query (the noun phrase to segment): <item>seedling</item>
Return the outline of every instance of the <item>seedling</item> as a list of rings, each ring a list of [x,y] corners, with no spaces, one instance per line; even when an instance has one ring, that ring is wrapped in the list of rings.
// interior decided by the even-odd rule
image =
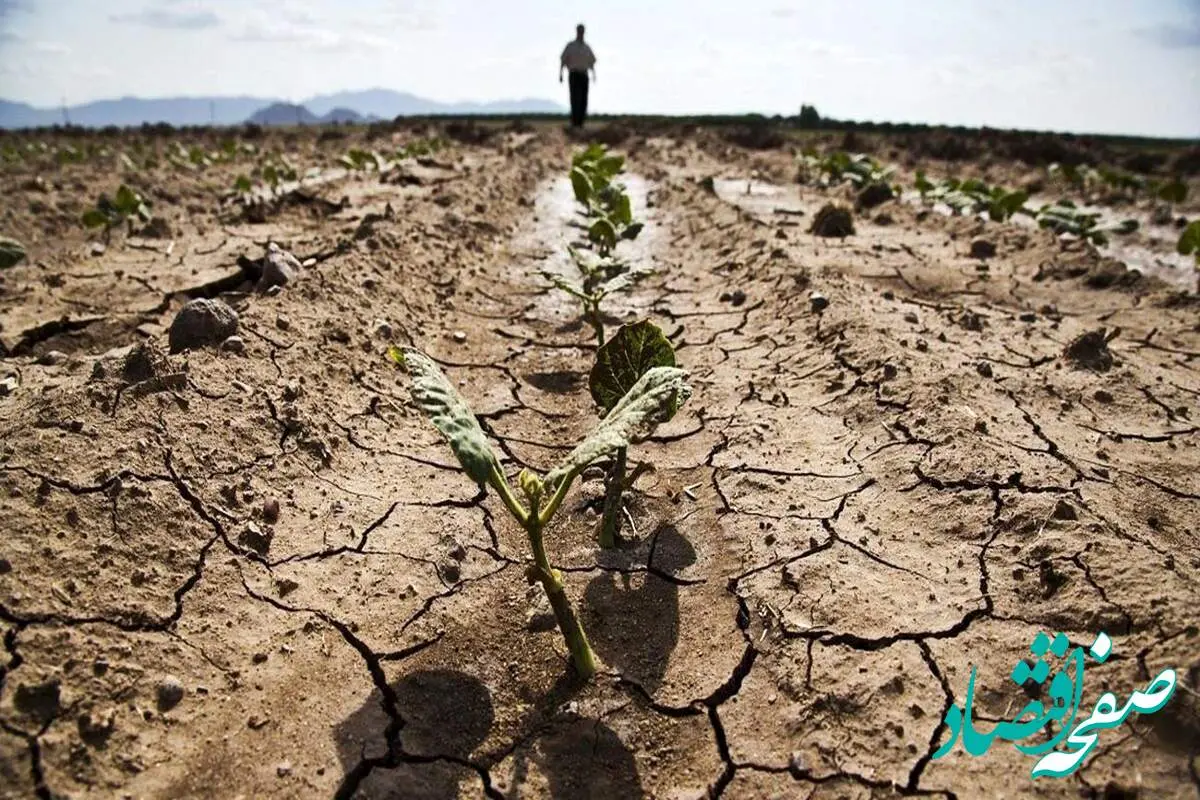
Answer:
[[[603,145],[593,144],[573,157],[570,179],[576,200],[584,206],[585,215],[593,220],[588,227],[588,238],[603,258],[609,256],[620,241],[635,240],[643,228],[643,224],[634,220],[631,201],[623,186],[613,181],[624,169],[624,157],[608,153]]]
[[[616,407],[643,375],[655,368],[672,368],[676,366],[674,349],[659,327],[648,321],[642,321],[622,326],[612,338],[598,349],[596,359],[589,377],[589,387],[593,400],[606,417]],[[621,527],[622,499],[624,490],[630,486],[636,476],[626,479],[627,447],[620,447],[615,453],[606,477],[606,492],[603,512],[597,541],[602,548],[615,548]]]
[[[543,270],[541,274],[555,286],[579,300],[583,308],[583,315],[593,329],[599,345],[603,345],[605,341],[601,304],[609,295],[629,289],[637,282],[652,272],[648,267],[630,267],[623,262],[609,261],[602,267],[597,267],[591,272],[585,272],[583,282],[575,282],[550,270]],[[569,249],[578,264],[583,262],[577,251]],[[606,268],[620,270],[613,274],[605,272]]]
[[[354,171],[369,171],[373,169],[381,173],[387,172],[392,167],[387,158],[376,151],[367,151],[353,147],[344,155],[339,158],[338,162],[343,166]]]
[[[874,183],[888,184],[894,172],[893,168],[884,166],[867,154],[849,154],[843,151],[836,151],[824,157],[820,156],[814,148],[807,148],[798,156],[799,170],[798,179],[802,184],[815,182],[824,187],[834,186],[848,181],[858,188]]]
[[[1186,226],[1177,243],[1177,252],[1183,255],[1193,255],[1197,274],[1197,291],[1200,292],[1200,220],[1194,220]]]
[[[649,436],[658,425],[670,419],[690,394],[686,371],[671,367],[657,367],[648,371],[621,397],[590,435],[572,451],[562,463],[543,476],[523,468],[516,479],[524,504],[514,493],[473,412],[431,358],[415,350],[392,347],[388,355],[412,376],[411,391],[414,401],[446,439],[462,467],[482,490],[491,487],[527,535],[533,558],[525,573],[528,582],[541,582],[567,646],[573,668],[582,679],[590,679],[597,670],[595,656],[565,591],[561,573],[552,567],[545,548],[544,533],[564,499],[572,483],[587,466]]]
[[[152,217],[149,208],[150,204],[137,192],[122,183],[113,199],[101,194],[95,207],[84,212],[82,222],[88,229],[103,228],[106,241],[112,229],[119,226],[123,223],[127,223],[131,233],[135,222],[149,222]]]
[[[959,180],[954,178],[945,179],[936,185],[930,182],[922,171],[917,171],[915,186],[925,202],[942,202],[956,214],[977,214],[985,210],[992,221],[1005,221],[1017,213],[1025,213],[1025,204],[1029,198],[1028,193],[1020,190],[1009,190],[1001,186],[990,186],[980,179]]]
[[[1035,218],[1039,226],[1051,230],[1058,235],[1069,234],[1103,247],[1108,243],[1108,234],[1126,235],[1137,230],[1139,226],[1137,221],[1132,219],[1100,224],[1100,214],[1085,212],[1077,208],[1074,203],[1068,200],[1063,200],[1056,204],[1045,205],[1036,212]]]

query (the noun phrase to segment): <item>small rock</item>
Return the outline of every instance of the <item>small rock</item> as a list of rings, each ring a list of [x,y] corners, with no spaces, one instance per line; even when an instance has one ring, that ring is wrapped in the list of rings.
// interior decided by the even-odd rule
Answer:
[[[9,375],[0,380],[0,397],[5,397],[10,395],[15,392],[19,384],[16,376]]]
[[[263,515],[264,521],[268,524],[275,524],[278,520],[280,512],[280,504],[277,498],[269,497],[264,500],[263,507]]]
[[[288,331],[291,327],[291,323],[289,318],[285,315],[279,314],[276,319],[276,326],[279,330]]]
[[[252,655],[252,663],[257,665],[265,663],[268,659],[268,655],[263,652],[258,652]]]
[[[275,584],[277,592],[280,597],[284,597],[299,588],[299,583],[289,578],[281,578],[276,580]]]
[[[991,364],[985,361],[981,361],[976,364],[976,369],[979,375],[985,378],[993,378],[993,370]]]
[[[858,193],[855,203],[857,210],[871,209],[893,199],[895,195],[891,187],[886,182],[878,181],[869,184]]]
[[[459,563],[455,561],[447,559],[439,563],[438,567],[438,571],[443,580],[447,583],[452,584],[457,583],[461,577],[461,568]]]
[[[1052,513],[1053,518],[1059,520],[1078,520],[1078,515],[1075,509],[1071,504],[1064,500],[1058,500]]]
[[[903,317],[904,321],[913,324],[919,324],[919,319],[918,315],[914,312],[908,312]]]
[[[6,558],[0,558],[0,575],[8,574],[12,571],[11,562]]]
[[[1019,315],[1019,321],[1027,323],[1032,323],[1037,321],[1037,316],[1032,312],[1026,312]]]
[[[816,291],[810,293],[809,299],[811,311],[814,313],[820,313],[829,306],[829,301],[824,295]]]
[[[156,688],[156,699],[158,710],[163,713],[173,708],[181,702],[185,694],[184,686],[175,676],[167,675],[160,680]]]
[[[64,363],[67,359],[67,355],[61,351],[51,350],[43,354],[37,359],[37,363],[46,366],[56,366]]]
[[[258,283],[259,291],[265,291],[276,286],[283,286],[294,281],[301,268],[301,264],[295,256],[279,247],[273,242],[268,245],[268,250],[262,260],[262,274]]]
[[[1113,395],[1107,391],[1099,388],[1094,394],[1094,399],[1098,402],[1108,404],[1114,401]]]
[[[373,335],[377,338],[388,340],[392,339],[394,335],[394,331],[392,325],[386,321],[381,319],[377,319],[374,324],[373,329]]]
[[[245,341],[239,336],[230,336],[222,342],[220,349],[230,352],[242,354],[245,350]]]
[[[720,302],[727,302],[736,307],[743,305],[746,300],[746,296],[745,292],[739,289],[732,292],[726,292],[721,294],[719,298]]]
[[[238,315],[229,305],[218,299],[197,298],[187,303],[176,316],[171,325],[169,332],[169,352],[174,353],[220,343],[237,333],[238,325]]]
[[[107,248],[102,242],[97,242],[92,244],[91,251],[91,255],[98,257],[104,254]]]
[[[1108,334],[1104,328],[1082,334],[1076,338],[1064,349],[1064,357],[1073,363],[1076,368],[1083,368],[1101,372],[1111,369],[1114,361],[1107,344],[1117,333]]]
[[[283,778],[291,775],[292,769],[292,765],[287,760],[277,765],[276,770],[278,777]]]
[[[238,543],[263,556],[267,555],[274,535],[271,528],[263,529],[253,522],[249,522],[239,535]]]
[[[452,335],[453,340],[458,343],[464,343],[467,338],[467,334],[462,330],[455,330]]]
[[[970,246],[970,257],[980,259],[986,259],[994,257],[997,252],[996,245],[990,241],[982,239],[975,239]]]

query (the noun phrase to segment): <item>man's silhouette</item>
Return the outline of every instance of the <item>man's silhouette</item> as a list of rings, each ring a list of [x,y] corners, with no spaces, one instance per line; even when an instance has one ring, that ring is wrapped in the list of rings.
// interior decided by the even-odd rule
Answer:
[[[596,78],[595,64],[596,59],[590,47],[584,41],[585,27],[581,24],[576,26],[576,38],[567,44],[561,55],[559,79],[562,83],[564,70],[568,72],[572,127],[582,127],[586,118],[589,80],[587,71],[591,70],[592,80]]]

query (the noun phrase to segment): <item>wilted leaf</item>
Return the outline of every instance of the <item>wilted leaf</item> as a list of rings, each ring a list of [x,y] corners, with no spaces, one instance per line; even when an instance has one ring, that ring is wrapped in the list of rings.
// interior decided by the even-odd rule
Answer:
[[[660,328],[648,320],[622,326],[612,338],[599,348],[589,379],[589,388],[594,402],[608,413],[647,371],[655,367],[674,367],[676,363],[673,347]]]
[[[546,490],[551,493],[565,480],[570,480],[590,464],[649,436],[658,425],[671,419],[692,392],[686,381],[687,371],[674,367],[655,367],[646,372],[620,400],[585,440],[572,451],[562,463],[545,477]]]
[[[482,489],[494,472],[499,472],[499,461],[489,444],[474,414],[432,359],[417,350],[392,347],[387,353],[398,364],[406,368],[412,377],[411,393],[415,401],[445,438],[466,472]]]
[[[1177,252],[1182,255],[1195,254],[1200,260],[1200,220],[1193,220],[1183,231],[1177,243]]]
[[[102,227],[108,224],[110,220],[110,216],[98,208],[96,209],[90,209],[84,212],[82,216],[82,222],[88,228],[95,228]]]
[[[631,241],[637,238],[637,237],[643,229],[644,223],[638,222],[627,226],[622,230],[621,239]]]
[[[0,237],[0,270],[14,266],[25,258],[26,252],[24,246],[18,241],[5,237]]]

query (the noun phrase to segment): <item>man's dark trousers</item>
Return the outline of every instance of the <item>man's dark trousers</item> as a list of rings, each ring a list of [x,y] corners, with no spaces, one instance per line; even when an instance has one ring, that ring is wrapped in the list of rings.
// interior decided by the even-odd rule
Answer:
[[[568,77],[571,111],[571,118],[573,127],[581,127],[584,123],[587,113],[588,91],[589,82],[586,71],[570,71]]]

